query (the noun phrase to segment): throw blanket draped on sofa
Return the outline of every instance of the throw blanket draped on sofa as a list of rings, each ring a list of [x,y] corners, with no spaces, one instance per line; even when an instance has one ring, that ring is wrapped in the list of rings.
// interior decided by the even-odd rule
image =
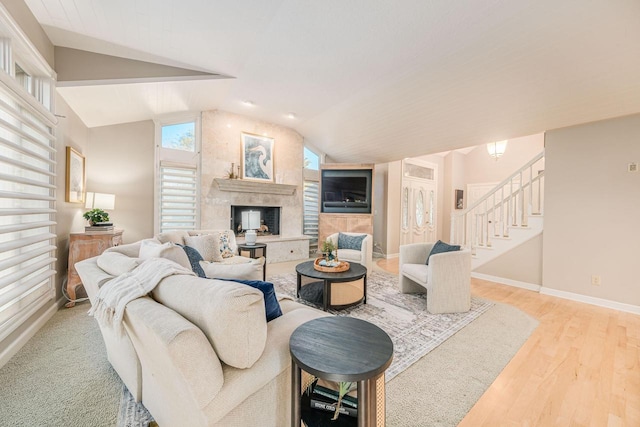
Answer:
[[[144,261],[136,268],[111,280],[101,287],[97,294],[97,300],[88,313],[95,317],[102,326],[113,328],[119,334],[123,334],[122,320],[125,307],[130,301],[146,295],[154,289],[163,278],[176,274],[195,275],[193,272],[172,261],[161,258],[151,258]]]

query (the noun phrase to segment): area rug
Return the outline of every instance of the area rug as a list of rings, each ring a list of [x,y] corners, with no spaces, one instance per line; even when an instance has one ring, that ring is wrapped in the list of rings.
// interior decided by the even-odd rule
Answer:
[[[394,345],[394,358],[391,365],[386,372],[386,381],[389,381],[477,318],[493,306],[492,302],[471,297],[471,311],[463,313],[441,314],[431,314],[426,311],[426,294],[402,294],[397,289],[397,276],[374,271],[367,276],[367,303],[340,310],[329,310],[329,313],[340,316],[350,316],[371,322],[387,332]],[[295,298],[297,278],[295,273],[277,275],[271,278],[277,293],[288,295]],[[318,306],[303,299],[296,299],[297,301],[310,306]]]

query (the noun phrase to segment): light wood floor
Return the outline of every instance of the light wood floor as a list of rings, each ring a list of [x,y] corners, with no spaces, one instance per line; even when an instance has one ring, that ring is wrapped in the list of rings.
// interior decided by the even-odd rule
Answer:
[[[640,426],[640,316],[539,294],[535,292],[472,278],[472,295],[511,305],[520,309],[538,320],[540,325],[458,426],[460,427],[497,426]],[[379,260],[377,265],[388,272],[398,273],[398,259]]]

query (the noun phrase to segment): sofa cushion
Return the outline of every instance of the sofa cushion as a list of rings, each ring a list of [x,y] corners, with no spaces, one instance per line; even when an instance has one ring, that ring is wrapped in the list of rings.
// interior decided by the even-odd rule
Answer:
[[[259,290],[263,293],[264,299],[267,323],[283,314],[276,296],[273,283],[259,280],[250,280],[228,279],[223,280],[231,280],[235,282],[250,286]]]
[[[153,299],[174,310],[201,329],[207,337],[218,356],[224,363],[237,368],[249,368],[260,358],[265,346],[267,335],[267,326],[263,293],[249,286],[229,281],[205,279],[182,275],[176,275],[164,278],[152,292]]]
[[[350,235],[339,233],[338,240],[338,249],[349,249],[356,250],[360,251],[362,246],[363,241],[367,236],[366,234],[360,235]]]
[[[450,245],[441,241],[442,240],[438,240],[434,245],[430,253],[429,254],[425,263],[427,266],[429,263],[429,258],[433,255],[441,253],[449,252],[454,251],[459,251],[460,249],[460,245]]]
[[[113,276],[118,276],[126,273],[136,268],[139,264],[139,260],[117,252],[104,252],[97,258],[97,265],[107,273]]]
[[[211,262],[219,262],[223,260],[219,247],[219,236],[211,234],[210,235],[188,236],[184,238],[185,245],[195,248],[200,254],[204,260]]]
[[[178,246],[182,247],[189,260],[191,267],[192,271],[198,275],[198,277],[205,278],[206,276],[202,268],[199,263],[204,259],[199,252],[199,251],[192,247],[178,244]]]
[[[139,257],[143,260],[151,258],[164,258],[177,263],[185,268],[191,270],[191,264],[186,254],[182,248],[174,244],[169,242],[162,244],[156,239],[146,239],[141,242]]]
[[[428,281],[429,266],[425,264],[403,264],[401,273],[407,276],[413,280],[424,285],[426,285]]]
[[[247,262],[238,263],[214,262],[201,261],[200,265],[203,270],[205,275],[207,278],[252,280],[260,280],[263,276],[263,265],[265,260],[263,256],[257,259],[252,259],[246,258]],[[233,257],[225,259],[224,261],[242,257]]]
[[[165,243],[169,242],[179,244],[185,244],[184,238],[189,236],[188,231],[169,231],[171,232],[158,233],[157,238],[161,243]]]

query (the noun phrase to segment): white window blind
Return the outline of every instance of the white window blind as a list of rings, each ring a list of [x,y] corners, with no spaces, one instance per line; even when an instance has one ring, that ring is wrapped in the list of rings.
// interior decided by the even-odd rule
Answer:
[[[178,164],[162,161],[160,164],[160,187],[159,196],[160,202],[159,217],[160,232],[175,230],[195,230],[199,224],[198,213],[198,184],[197,179],[198,175],[196,166]]]
[[[55,296],[54,282],[55,270],[55,174],[56,170],[54,124],[25,100],[26,92],[22,95],[7,86],[3,77],[0,82],[0,341],[4,338],[39,308]]]
[[[318,247],[318,223],[319,201],[318,193],[319,191],[319,183],[314,181],[304,181],[304,201],[303,224],[303,234],[311,237],[309,244],[310,255],[315,255]]]

